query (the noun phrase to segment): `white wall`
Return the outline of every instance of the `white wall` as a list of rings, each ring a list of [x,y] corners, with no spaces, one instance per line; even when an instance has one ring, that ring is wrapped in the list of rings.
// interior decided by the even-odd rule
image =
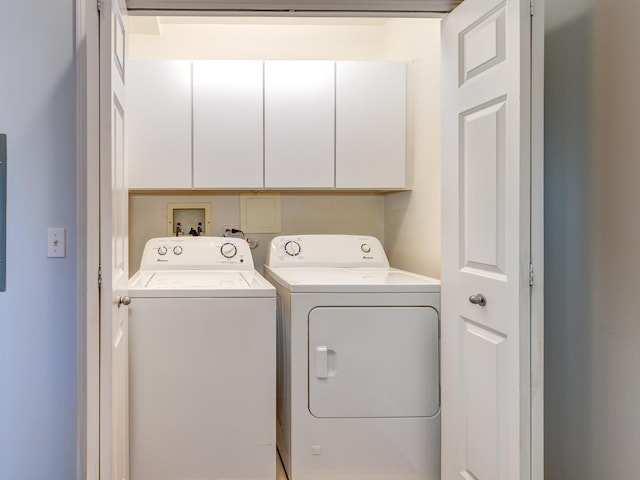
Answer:
[[[592,480],[638,478],[637,456],[640,443],[640,378],[640,324],[638,312],[638,272],[640,268],[640,201],[637,193],[640,182],[640,96],[637,89],[640,84],[639,28],[640,2],[632,0],[555,0],[547,2],[545,100],[545,203],[545,283],[545,378],[546,480]]]
[[[76,277],[76,176],[74,25],[74,3],[68,0],[35,0],[27,2],[3,2],[0,20],[0,132],[8,134],[7,292],[0,293],[0,478],[27,480],[70,480],[75,478],[76,464],[77,288]],[[46,229],[51,226],[67,228],[67,259],[46,259]]]
[[[258,23],[230,24],[234,19],[214,19],[206,18],[182,20],[189,23],[167,23],[181,20],[161,19],[159,34],[132,34],[129,52],[129,58],[170,59],[248,59],[271,60],[284,59],[337,60],[341,59],[358,60],[380,59],[383,37],[383,25],[380,21],[370,20],[346,19],[340,24],[332,24],[320,19],[311,19],[304,24],[288,24],[287,19],[265,19],[250,20]],[[131,17],[134,33],[139,18]]]
[[[440,278],[440,132],[440,20],[395,19],[389,21],[385,28],[385,56],[390,60],[409,60],[408,71],[408,156],[411,162],[409,192],[390,194],[385,197],[385,245],[391,264],[396,267]]]

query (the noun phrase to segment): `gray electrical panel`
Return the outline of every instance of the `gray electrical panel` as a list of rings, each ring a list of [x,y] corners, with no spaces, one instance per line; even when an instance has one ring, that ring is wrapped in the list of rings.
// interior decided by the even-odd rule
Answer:
[[[0,134],[0,292],[6,291],[6,232],[7,190],[7,143],[6,134]]]

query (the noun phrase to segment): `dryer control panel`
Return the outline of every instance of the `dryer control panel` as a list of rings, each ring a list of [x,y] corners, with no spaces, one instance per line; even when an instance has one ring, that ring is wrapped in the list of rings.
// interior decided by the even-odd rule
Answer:
[[[290,236],[280,236],[272,239],[265,264],[271,267],[371,267],[389,267],[388,259],[381,244],[377,238],[370,236],[346,235],[294,235]]]
[[[140,266],[140,270],[177,270],[181,269],[196,270],[222,270],[226,269],[233,270],[254,270],[254,265],[249,245],[243,238],[216,237],[197,237],[185,236],[183,237],[163,237],[150,239],[145,246]]]

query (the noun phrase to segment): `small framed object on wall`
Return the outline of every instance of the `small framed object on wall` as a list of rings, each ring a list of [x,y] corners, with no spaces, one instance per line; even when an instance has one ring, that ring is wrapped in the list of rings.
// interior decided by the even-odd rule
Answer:
[[[240,194],[241,210],[241,230],[246,233],[281,233],[281,201],[279,193],[250,193],[250,194]]]

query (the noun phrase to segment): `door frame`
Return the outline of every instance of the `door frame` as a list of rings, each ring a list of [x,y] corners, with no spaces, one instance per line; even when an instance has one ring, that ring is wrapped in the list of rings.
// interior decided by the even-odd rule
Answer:
[[[531,294],[530,334],[531,404],[531,480],[544,480],[544,474],[544,36],[545,0],[529,0],[532,10],[531,41],[531,173],[531,264],[533,268]]]
[[[100,394],[99,390],[100,340],[98,269],[100,246],[99,189],[99,17],[97,7],[101,0],[75,0],[76,69],[77,201],[78,252],[77,265],[78,288],[77,385],[77,480],[96,480],[100,479],[99,452]],[[532,0],[535,12],[532,17],[531,140],[531,251],[534,280],[531,293],[531,447],[531,480],[542,480],[544,471],[544,363],[544,141],[544,0]],[[392,11],[394,0],[383,0]]]
[[[77,440],[76,471],[78,480],[99,480],[100,424],[100,295],[99,284],[100,232],[100,151],[99,106],[100,100],[99,77],[99,17],[96,1],[75,0],[76,74],[77,214],[78,249],[77,268],[78,285],[77,366]]]

